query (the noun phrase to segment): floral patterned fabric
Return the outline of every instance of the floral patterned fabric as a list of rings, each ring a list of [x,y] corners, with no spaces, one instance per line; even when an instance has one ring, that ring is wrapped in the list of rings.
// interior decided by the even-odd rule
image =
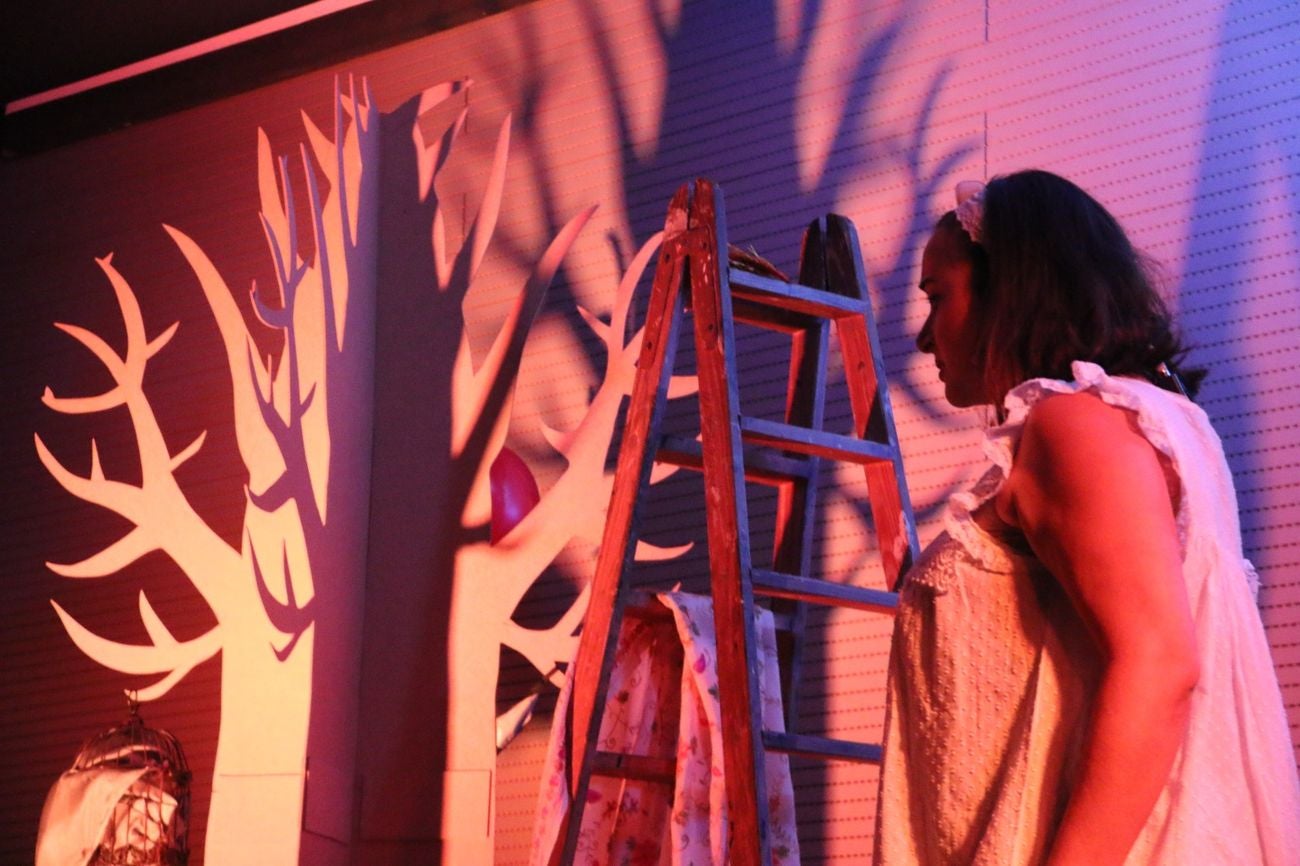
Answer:
[[[672,622],[626,617],[619,638],[599,739],[600,750],[675,758],[676,776],[672,791],[664,783],[592,777],[574,864],[633,866],[724,866],[727,862],[726,803],[712,605],[708,598],[681,593],[662,593],[657,597],[673,614]],[[567,681],[555,711],[529,864],[544,865],[563,840],[558,837],[569,806],[565,720],[571,688]],[[767,755],[765,777],[773,864],[799,863],[789,762],[784,755]],[[756,619],[763,722],[767,730],[784,730],[773,621],[770,611],[757,609]]]

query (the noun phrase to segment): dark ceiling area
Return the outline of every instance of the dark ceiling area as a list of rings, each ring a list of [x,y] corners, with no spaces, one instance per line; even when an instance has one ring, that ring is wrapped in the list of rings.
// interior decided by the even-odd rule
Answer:
[[[3,63],[0,73],[0,99],[6,107],[0,134],[3,156],[13,158],[264,85],[519,6],[531,0],[371,0],[253,40],[71,96],[15,111],[13,105],[33,96],[181,48],[296,9],[321,8],[320,4],[291,0],[223,0],[213,3],[184,0],[28,0],[8,6],[0,35]]]

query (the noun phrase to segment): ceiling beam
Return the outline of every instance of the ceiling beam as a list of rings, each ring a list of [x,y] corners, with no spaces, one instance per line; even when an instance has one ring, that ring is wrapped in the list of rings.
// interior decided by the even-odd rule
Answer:
[[[65,92],[62,86],[10,101],[0,121],[0,157],[9,160],[213,101],[326,67],[533,2],[525,0],[321,0],[250,25],[76,82]]]

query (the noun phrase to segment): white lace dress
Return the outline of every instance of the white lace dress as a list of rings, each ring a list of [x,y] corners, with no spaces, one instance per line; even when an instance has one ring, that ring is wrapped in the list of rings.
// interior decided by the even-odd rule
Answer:
[[[1130,865],[1294,866],[1300,862],[1300,785],[1278,685],[1256,606],[1257,578],[1242,554],[1235,496],[1220,441],[1198,406],[1142,381],[1110,377],[1094,364],[1076,362],[1073,382],[1041,379],[1024,383],[1007,395],[1008,422],[990,431],[985,446],[993,465],[971,490],[952,498],[944,532],[930,545],[909,574],[901,596],[891,658],[884,760],[877,817],[877,866],[1012,866],[1042,862],[1070,793],[1099,664],[1080,620],[1052,577],[1035,560],[985,532],[971,516],[1005,480],[1026,415],[1035,402],[1052,394],[1091,390],[1108,403],[1134,412],[1140,430],[1167,460],[1181,492],[1177,521],[1186,584],[1194,618],[1202,672],[1192,702],[1188,732],[1169,778],[1126,863]]]

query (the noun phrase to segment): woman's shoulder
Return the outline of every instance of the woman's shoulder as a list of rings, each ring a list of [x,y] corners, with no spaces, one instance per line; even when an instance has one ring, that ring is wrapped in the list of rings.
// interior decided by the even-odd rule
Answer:
[[[1103,399],[1102,395],[1091,389],[1051,394],[1028,407],[1023,418],[1021,437],[1041,440],[1052,450],[1092,450],[1096,447],[1125,441],[1132,437],[1142,438],[1130,410]]]
[[[1062,478],[1073,478],[1085,484],[1089,478],[1112,474],[1116,465],[1131,466],[1134,461],[1146,462],[1154,456],[1150,441],[1142,432],[1133,413],[1103,399],[1097,392],[1083,390],[1075,392],[1055,394],[1030,406],[1023,420],[1014,466],[1017,475],[1028,472]]]

